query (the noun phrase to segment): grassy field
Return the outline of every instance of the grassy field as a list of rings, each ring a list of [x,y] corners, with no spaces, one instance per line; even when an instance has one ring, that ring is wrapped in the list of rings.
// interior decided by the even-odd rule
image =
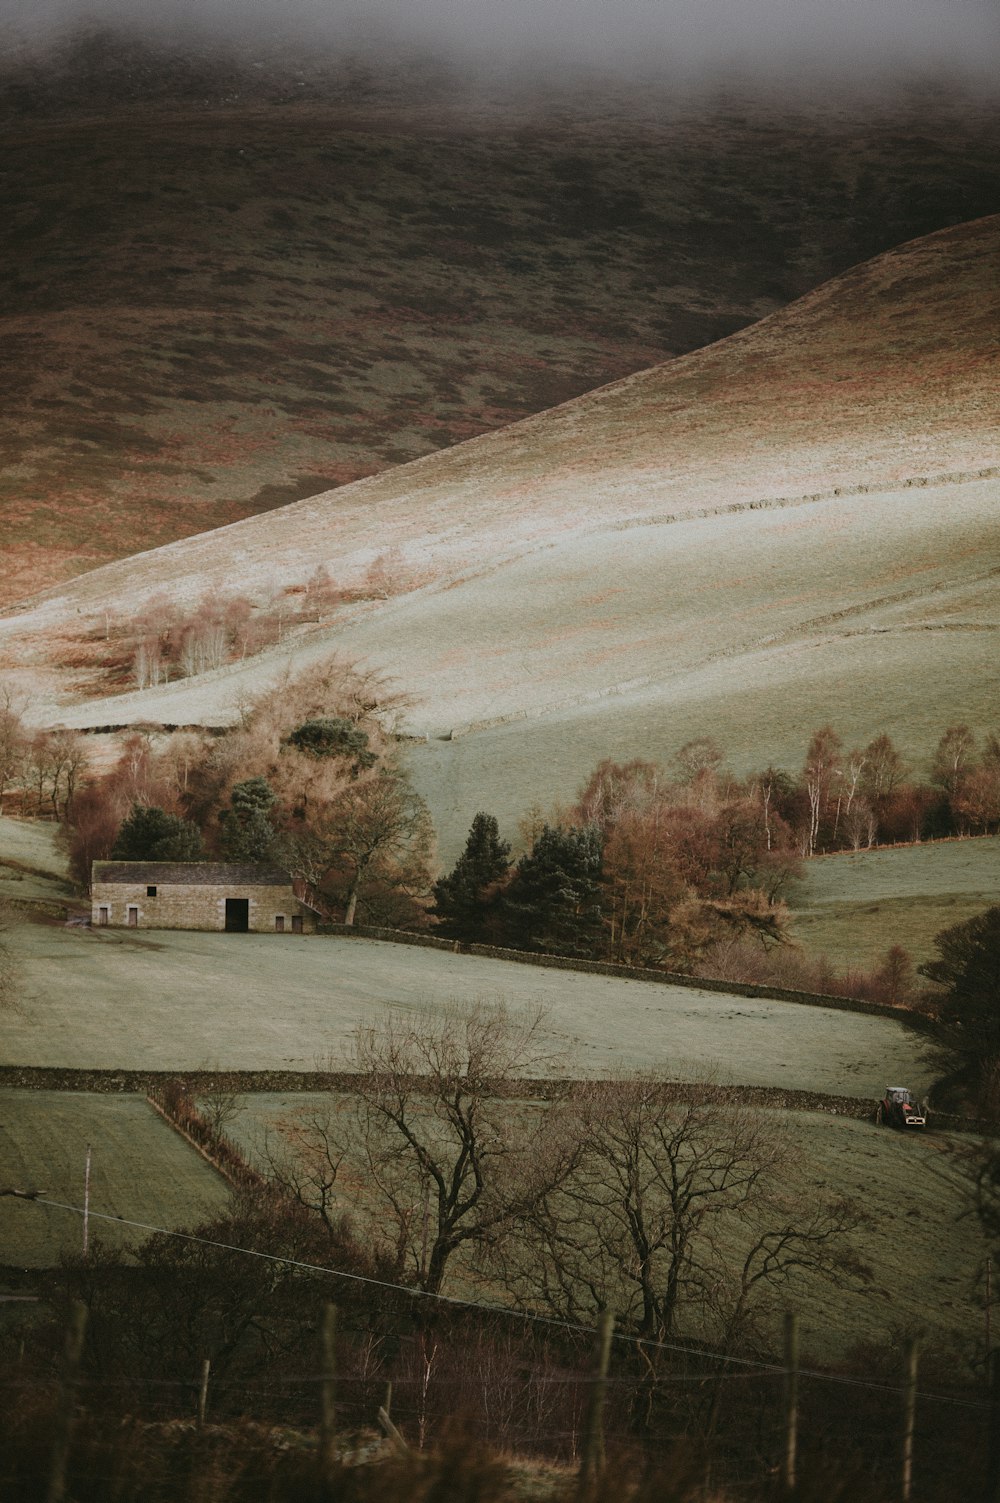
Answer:
[[[787,1190],[804,1204],[842,1196],[860,1203],[870,1220],[853,1235],[853,1246],[866,1270],[858,1282],[835,1288],[809,1275],[795,1274],[783,1299],[802,1311],[805,1347],[816,1360],[837,1359],[862,1342],[884,1347],[904,1333],[920,1332],[927,1351],[958,1353],[960,1362],[979,1352],[983,1336],[983,1272],[987,1250],[972,1216],[967,1214],[970,1202],[969,1155],[971,1139],[935,1132],[918,1137],[878,1130],[869,1122],[815,1113],[769,1113],[792,1138],[795,1168]],[[237,1116],[226,1130],[252,1160],[262,1163],[265,1139],[278,1150],[298,1120],[320,1114],[329,1096],[250,1094],[242,1098]]]
[[[934,956],[933,935],[1000,902],[1000,838],[993,837],[815,858],[804,865],[804,882],[794,895],[793,937],[810,951],[827,954],[839,964],[858,961],[868,964],[883,955],[891,945],[900,944],[919,962]]]
[[[347,1064],[353,1030],[388,1006],[431,1018],[449,1003],[501,998],[514,1008],[544,1006],[553,1074],[599,1075],[620,1070],[653,1068],[679,1079],[706,1079],[876,1097],[890,1075],[923,1089],[934,1075],[923,1039],[894,1020],[530,966],[363,940],[163,932],[90,932],[26,924],[9,936],[21,972],[24,1001],[17,1014],[5,1017],[1,1063],[92,1068],[310,1070]]]
[[[94,1096],[53,1091],[1,1090],[0,1095],[0,1185],[45,1190],[52,1199],[82,1207],[87,1145],[92,1149],[90,1210],[165,1227],[189,1226],[222,1210],[229,1199],[226,1182],[158,1116],[142,1097]],[[44,1266],[81,1248],[82,1217],[55,1208],[6,1198],[0,1200],[0,1261],[19,1266]],[[142,1231],[95,1219],[90,1223],[90,1237],[112,1246],[144,1239]]]

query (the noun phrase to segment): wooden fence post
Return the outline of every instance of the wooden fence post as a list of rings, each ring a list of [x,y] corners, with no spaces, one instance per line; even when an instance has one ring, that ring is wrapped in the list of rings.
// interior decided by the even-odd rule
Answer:
[[[988,1423],[989,1427],[988,1446],[987,1481],[985,1495],[986,1503],[1000,1503],[1000,1348],[990,1350],[988,1367],[989,1379],[989,1400]]]
[[[323,1483],[328,1487],[332,1484],[336,1458],[335,1400],[336,1352],[336,1306],[328,1302],[324,1307],[321,1330],[322,1358],[321,1397],[320,1470]]]
[[[207,1401],[211,1363],[209,1358],[203,1359],[198,1401],[198,1428],[200,1429],[204,1427],[206,1417]]]
[[[918,1368],[918,1342],[914,1339],[910,1339],[906,1348],[901,1445],[900,1498],[902,1503],[911,1503],[912,1496],[913,1448],[914,1442]]]
[[[605,1457],[603,1425],[603,1414],[614,1322],[613,1314],[605,1309],[600,1316],[597,1333],[593,1375],[590,1387],[584,1431],[584,1440],[579,1479],[579,1496],[584,1497],[603,1469]]]
[[[65,1495],[66,1475],[75,1404],[76,1387],[83,1350],[88,1314],[86,1305],[76,1300],[72,1306],[66,1336],[62,1382],[55,1414],[53,1418],[53,1435],[49,1481],[44,1503],[62,1503]]]
[[[798,1383],[799,1379],[799,1346],[798,1315],[790,1311],[785,1313],[784,1326],[783,1440],[781,1474],[781,1485],[782,1495],[787,1498],[794,1494],[797,1478]]]

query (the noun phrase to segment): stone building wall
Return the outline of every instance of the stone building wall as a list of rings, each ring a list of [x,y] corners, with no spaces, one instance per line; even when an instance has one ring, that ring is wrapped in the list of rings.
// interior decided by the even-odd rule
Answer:
[[[297,899],[290,885],[278,886],[248,884],[214,885],[179,883],[110,883],[95,881],[92,890],[92,923],[96,926],[223,931],[226,927],[226,899],[248,899],[248,931],[259,933],[275,933],[277,918],[282,917],[284,932],[292,932],[294,919],[301,919],[303,932],[315,932],[316,915]],[[136,924],[130,927],[128,909],[136,908]],[[156,895],[148,895],[148,886],[156,886]]]

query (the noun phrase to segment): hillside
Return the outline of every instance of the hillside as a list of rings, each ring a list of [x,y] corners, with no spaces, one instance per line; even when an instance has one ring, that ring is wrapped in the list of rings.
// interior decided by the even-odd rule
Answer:
[[[998,363],[1000,218],[991,218],[915,241],[850,272],[747,330],[499,432],[337,491],[97,570],[0,622],[0,672],[32,686],[35,719],[77,725],[222,723],[236,716],[241,696],[310,660],[336,652],[377,665],[415,698],[404,729],[427,740],[412,761],[448,847],[484,802],[511,821],[532,801],[565,797],[600,756],[668,755],[691,734],[714,734],[738,765],[800,759],[810,730],[830,720],[851,739],[887,729],[919,758],[953,718],[992,725],[998,612],[993,578],[1000,564],[1000,387]],[[321,563],[341,582],[359,578],[384,549],[418,588],[346,609],[252,660],[153,690],[81,703],[71,663],[87,630],[99,632],[108,600],[125,618],[158,592],[187,599],[239,585],[250,593],[303,580]]]
[[[105,35],[79,38],[49,65],[0,56],[0,107],[10,144],[0,176],[0,340],[3,344],[0,606],[110,560],[276,507],[449,446],[716,339],[777,309],[854,262],[916,235],[993,210],[1000,194],[1000,114],[989,101],[901,98],[871,111],[759,101],[552,95],[544,108],[529,96],[465,92],[449,78],[365,73],[315,58],[261,64],[254,55],[183,58]]]

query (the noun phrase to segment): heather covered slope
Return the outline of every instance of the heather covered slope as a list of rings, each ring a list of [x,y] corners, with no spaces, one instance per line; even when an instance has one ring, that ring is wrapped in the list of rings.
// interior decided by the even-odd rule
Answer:
[[[486,432],[678,353],[695,349],[780,307],[836,272],[899,241],[992,210],[1000,192],[1000,116],[994,103],[929,95],[862,106],[706,99],[552,95],[544,110],[528,95],[463,92],[453,80],[415,75],[357,77],[319,57],[282,69],[246,57],[145,55],[112,36],[79,39],[58,68],[19,67],[6,51],[0,59],[0,109],[11,145],[0,169],[0,325],[1,344],[0,605],[104,562],[273,508]]]
[[[339,491],[96,571],[0,624],[2,666],[36,685],[36,718],[87,726],[146,721],[219,723],[237,715],[240,697],[295,664],[336,651],[380,666],[415,698],[405,729],[432,739],[414,752],[414,768],[449,845],[483,802],[510,820],[531,801],[565,797],[600,756],[667,755],[692,734],[714,734],[738,765],[800,759],[810,730],[830,720],[852,739],[886,728],[919,757],[955,717],[985,729],[994,719],[1000,554],[1000,361],[1000,217],[931,235],[854,270],[744,332],[496,433]],[[73,675],[49,667],[70,655],[73,636],[100,620],[108,599],[126,614],[161,589],[177,595],[302,580],[320,562],[340,581],[360,576],[381,549],[420,587],[351,609],[255,660],[155,690],[73,705]],[[48,670],[52,691],[37,692]]]

